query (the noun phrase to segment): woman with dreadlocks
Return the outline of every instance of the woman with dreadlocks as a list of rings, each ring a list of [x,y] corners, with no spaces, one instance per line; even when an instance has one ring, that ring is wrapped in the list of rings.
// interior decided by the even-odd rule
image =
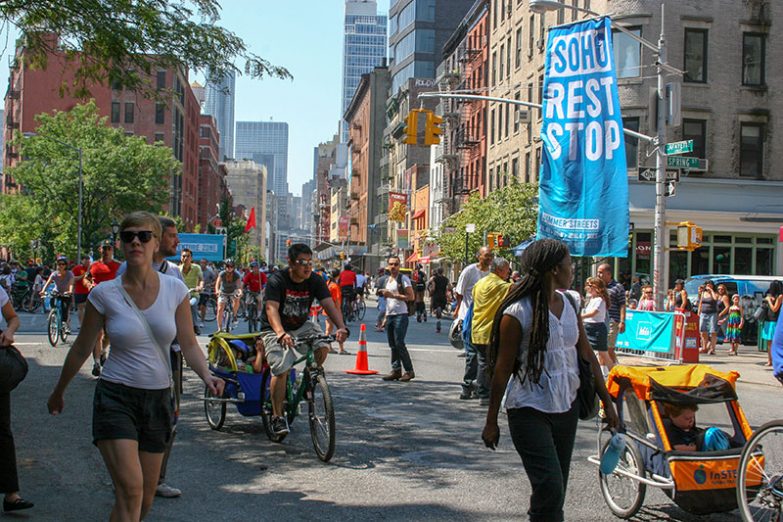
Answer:
[[[599,366],[572,301],[556,288],[569,288],[573,278],[571,260],[566,244],[556,240],[544,239],[535,242],[526,249],[522,257],[523,279],[510,290],[496,315],[488,355],[490,368],[494,368],[487,419],[482,435],[485,445],[494,450],[499,440],[497,417],[504,391],[511,439],[521,458],[532,487],[528,514],[531,521],[562,521],[566,489],[578,418],[577,392],[579,385],[578,354],[590,362],[599,397],[603,400],[606,419],[611,427],[617,427],[619,421],[605,386]]]

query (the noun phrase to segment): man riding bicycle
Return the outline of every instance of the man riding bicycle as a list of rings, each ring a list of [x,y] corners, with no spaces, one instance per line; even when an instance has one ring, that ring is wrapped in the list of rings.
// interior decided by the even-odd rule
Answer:
[[[218,297],[217,312],[217,323],[218,331],[222,331],[224,325],[222,324],[223,316],[223,312],[230,298],[231,300],[234,322],[233,326],[236,327],[237,323],[237,316],[242,290],[242,281],[239,272],[235,270],[235,265],[232,259],[225,260],[225,269],[219,273],[215,285],[215,292]]]
[[[308,346],[296,346],[295,338],[322,334],[320,326],[308,320],[312,303],[316,298],[337,328],[335,335],[338,342],[344,342],[348,334],[341,314],[338,310],[324,281],[321,277],[313,273],[312,251],[307,245],[299,243],[291,246],[288,252],[288,268],[275,272],[269,279],[266,287],[261,319],[261,337],[272,376],[270,384],[270,392],[273,410],[272,429],[276,435],[286,434],[289,430],[287,421],[283,414],[283,404],[287,374],[298,356],[296,352],[306,353]],[[314,349],[316,362],[320,368],[326,359],[330,345],[321,342]]]
[[[259,271],[259,263],[253,260],[250,264],[250,270],[245,275],[242,281],[243,282],[243,286],[250,295],[255,298],[257,305],[257,310],[260,310],[263,302],[263,290],[267,283],[267,275]]]

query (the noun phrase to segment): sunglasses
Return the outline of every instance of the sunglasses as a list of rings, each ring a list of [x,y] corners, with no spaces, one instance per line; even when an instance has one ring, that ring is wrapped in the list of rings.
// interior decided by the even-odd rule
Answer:
[[[192,256],[188,254],[183,254],[182,253],[181,258],[189,258]]]
[[[57,266],[67,266],[67,263],[63,262],[59,262],[58,261]]]
[[[399,262],[395,262],[393,263],[388,263],[389,266],[397,266],[401,264]]]
[[[310,267],[314,265],[314,263],[310,260],[300,259],[296,259],[298,260],[293,261],[297,264],[301,266],[310,266]]]
[[[122,242],[127,243],[131,243],[137,236],[141,243],[146,243],[150,241],[153,237],[153,232],[148,230],[136,231],[127,231],[121,231],[119,235]]]

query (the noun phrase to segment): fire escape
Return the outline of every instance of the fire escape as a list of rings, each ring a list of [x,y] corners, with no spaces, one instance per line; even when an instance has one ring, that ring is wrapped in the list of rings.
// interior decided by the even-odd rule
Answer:
[[[467,198],[469,194],[478,188],[477,172],[471,173],[471,168],[476,157],[480,152],[481,112],[482,102],[470,101],[458,101],[458,120],[454,140],[454,148],[457,155],[457,168],[454,172],[454,178],[452,197],[452,211],[456,212]],[[480,59],[482,50],[471,45],[471,39],[467,38],[458,49],[458,59],[460,63],[461,78],[457,88],[461,91],[474,91],[482,86],[474,84],[473,71],[481,67]]]

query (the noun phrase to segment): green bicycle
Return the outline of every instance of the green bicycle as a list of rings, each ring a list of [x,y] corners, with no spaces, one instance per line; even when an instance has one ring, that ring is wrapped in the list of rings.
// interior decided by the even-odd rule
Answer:
[[[295,338],[296,346],[308,345],[308,352],[296,360],[293,365],[306,362],[305,366],[299,377],[295,377],[295,372],[290,372],[286,382],[286,391],[283,410],[290,426],[299,413],[299,405],[303,400],[307,402],[309,425],[314,448],[320,460],[327,463],[332,457],[335,450],[335,421],[333,401],[323,370],[315,361],[313,345],[318,344],[335,342],[335,336],[314,335]],[[261,415],[266,434],[274,442],[282,442],[286,435],[276,435],[272,428],[272,406],[269,388],[271,373],[269,366],[265,365],[262,371],[261,388]],[[292,382],[293,377],[296,381]]]

